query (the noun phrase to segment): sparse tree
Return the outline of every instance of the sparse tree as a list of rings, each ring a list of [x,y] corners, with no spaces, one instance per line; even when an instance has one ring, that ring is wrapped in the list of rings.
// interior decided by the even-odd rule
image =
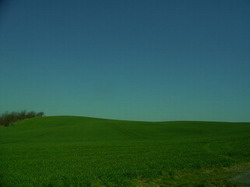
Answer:
[[[37,117],[41,117],[44,116],[44,112],[39,112],[37,113],[33,111],[29,112],[27,112],[24,110],[25,111],[17,112],[10,112],[12,113],[7,112],[3,113],[0,117],[0,126],[8,126],[12,125],[18,121],[29,118]]]

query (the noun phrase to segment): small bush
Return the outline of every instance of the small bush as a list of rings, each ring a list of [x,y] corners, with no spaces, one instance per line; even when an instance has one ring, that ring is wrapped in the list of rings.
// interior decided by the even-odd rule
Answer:
[[[33,111],[29,112],[23,111],[19,112],[10,112],[12,113],[6,112],[0,116],[0,126],[8,126],[12,125],[16,122],[24,119],[36,117],[40,117],[44,116],[44,113],[43,112],[39,112],[37,113]]]

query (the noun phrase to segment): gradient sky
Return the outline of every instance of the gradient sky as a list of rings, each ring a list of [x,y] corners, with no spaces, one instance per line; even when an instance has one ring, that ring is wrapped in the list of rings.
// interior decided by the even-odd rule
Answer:
[[[0,0],[0,112],[27,110],[44,111],[46,115],[78,115],[117,119],[154,121],[183,120],[242,121],[250,121],[250,0],[244,0],[73,0]]]

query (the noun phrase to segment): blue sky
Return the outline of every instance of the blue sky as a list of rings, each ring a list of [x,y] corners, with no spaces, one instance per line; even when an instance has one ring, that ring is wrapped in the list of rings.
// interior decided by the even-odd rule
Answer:
[[[242,121],[250,121],[250,0],[171,0],[78,0],[1,0],[0,7],[0,112],[26,110],[44,111],[48,115],[78,115],[118,119],[154,121],[183,120]]]

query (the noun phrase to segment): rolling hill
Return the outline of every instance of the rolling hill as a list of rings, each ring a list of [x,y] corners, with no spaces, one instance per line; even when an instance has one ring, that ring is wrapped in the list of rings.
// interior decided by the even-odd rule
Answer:
[[[250,161],[250,123],[203,122],[143,122],[112,120],[94,118],[70,116],[54,116],[52,117],[39,117],[21,121],[12,126],[0,128],[0,186],[8,187],[19,186],[66,186],[165,186],[241,186],[231,182],[230,178],[248,166]]]

